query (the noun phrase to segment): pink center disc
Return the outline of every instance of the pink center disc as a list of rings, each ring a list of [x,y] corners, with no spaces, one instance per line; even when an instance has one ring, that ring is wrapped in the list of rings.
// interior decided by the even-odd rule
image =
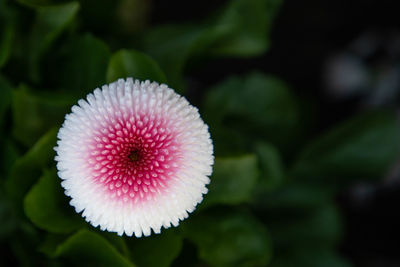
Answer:
[[[169,125],[165,119],[152,116],[141,115],[125,119],[116,119],[94,132],[93,140],[89,148],[89,166],[92,171],[95,182],[102,184],[113,199],[128,201],[135,203],[152,199],[158,194],[162,194],[170,185],[178,168],[181,157],[179,146],[176,140],[176,134],[171,129],[173,125]]]

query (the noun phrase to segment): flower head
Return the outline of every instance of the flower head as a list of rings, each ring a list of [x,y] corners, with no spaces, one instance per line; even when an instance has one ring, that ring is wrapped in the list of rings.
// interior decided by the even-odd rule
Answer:
[[[95,227],[99,226],[103,230],[140,237],[143,233],[146,237],[151,234],[151,229],[158,234],[163,226],[167,228],[172,225],[176,226],[201,202],[212,171],[213,157],[213,148],[208,129],[200,117],[197,109],[189,104],[188,101],[163,84],[135,81],[129,78],[125,81],[121,79],[97,90],[87,96],[87,100],[79,100],[77,105],[72,107],[72,112],[66,116],[63,125],[59,131],[56,152],[57,166],[66,195],[72,198],[70,203],[78,213],[83,211],[82,216]]]

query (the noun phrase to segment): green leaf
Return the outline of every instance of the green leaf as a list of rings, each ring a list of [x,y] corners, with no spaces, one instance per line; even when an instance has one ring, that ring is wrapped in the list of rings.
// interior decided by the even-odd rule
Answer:
[[[256,189],[260,192],[267,192],[275,189],[279,187],[283,182],[285,177],[284,168],[279,152],[275,147],[265,142],[261,142],[255,145],[255,149],[259,160],[261,172],[259,182]]]
[[[211,178],[211,182],[209,186],[209,191],[204,200],[202,208],[217,204],[226,204],[233,205],[249,201],[251,197],[252,190],[256,184],[259,174],[257,165],[258,163],[255,155],[243,155],[245,156],[226,158],[216,158],[213,174]]]
[[[56,86],[61,84],[64,89],[66,89],[79,92],[78,96],[82,97],[91,92],[96,88],[100,87],[106,83],[106,73],[111,54],[109,49],[105,43],[89,34],[86,34],[70,41],[63,49],[64,49],[49,67],[54,68],[54,65],[58,62],[64,62],[55,70],[49,69],[48,73],[54,72],[49,79],[53,79]]]
[[[53,4],[54,4],[55,0],[17,0],[19,3],[29,7],[36,7],[47,6]]]
[[[282,208],[275,213],[266,214],[267,225],[271,232],[274,240],[274,244],[280,248],[283,247],[317,247],[321,246],[334,248],[338,243],[343,235],[343,226],[341,216],[337,208],[329,201],[317,209],[305,211],[306,210],[286,210]]]
[[[248,150],[243,142],[250,142],[260,140],[268,140],[268,142],[279,147],[288,147],[292,141],[298,121],[299,115],[296,101],[286,85],[276,78],[259,73],[253,73],[243,78],[233,77],[212,88],[206,96],[203,111],[204,120],[209,124],[211,132],[216,145],[215,148],[217,155],[223,154],[230,154],[235,151]],[[236,139],[232,138],[236,132]]]
[[[41,136],[52,127],[60,127],[65,116],[70,110],[71,106],[76,103],[76,98],[68,94],[59,92],[45,93],[35,93],[23,85],[13,92],[13,98],[12,108],[13,114],[13,128],[12,132],[14,137],[23,144],[27,146],[30,146],[36,142],[40,136]]]
[[[132,50],[120,50],[113,54],[110,61],[107,71],[107,82],[113,82],[121,78],[133,77],[135,79],[155,81],[161,83],[166,83],[166,78],[162,71],[155,61],[148,56],[140,52]]]
[[[281,2],[280,0],[234,0],[236,1],[231,1],[219,18],[216,23],[216,27],[221,33],[219,40],[210,48],[211,52],[218,55],[229,56],[253,56],[258,55],[266,51],[269,46],[269,35],[272,22],[280,6]]]
[[[329,202],[333,195],[333,191],[332,190],[321,185],[294,180],[284,184],[278,189],[268,193],[261,194],[263,191],[259,194],[254,203],[257,206],[268,212],[275,211],[295,211],[314,209],[318,209],[322,206]]]
[[[2,194],[0,197],[0,219],[1,223],[0,234],[0,242],[7,238],[13,238],[14,233],[18,226],[18,222],[16,216],[16,215],[13,209],[13,203]]]
[[[132,257],[134,261],[138,266],[145,267],[150,267],[154,266],[161,267],[166,267],[170,266],[172,262],[179,254],[181,250],[182,246],[182,237],[178,235],[173,231],[175,229],[170,229],[168,230],[164,230],[161,234],[157,235],[153,235],[149,237],[137,239],[131,239],[129,247],[131,248]],[[151,256],[149,253],[151,250]]]
[[[186,63],[189,57],[204,49],[208,44],[214,38],[212,33],[208,34],[209,30],[191,26],[181,25],[168,25],[156,28],[155,28],[146,35],[144,37],[142,41],[145,52],[157,61],[165,72],[169,81],[169,85],[177,91],[183,93],[184,83],[182,75]]]
[[[91,230],[100,235],[108,241],[111,245],[117,249],[120,253],[128,258],[130,258],[130,252],[125,240],[125,237],[123,236],[116,235],[115,233],[106,231],[103,231],[98,228],[96,228]]]
[[[179,92],[183,93],[184,85],[183,73],[188,63],[193,59],[199,60],[210,55],[215,56],[253,56],[258,55],[266,50],[268,46],[268,36],[271,23],[279,6],[280,0],[234,0],[229,2],[228,6],[215,18],[204,22],[199,22],[194,25],[164,25],[154,29],[144,35],[142,41],[143,49],[158,62],[166,74],[170,85]]]
[[[34,263],[42,262],[43,257],[35,250],[36,246],[40,241],[40,234],[38,230],[32,225],[26,221],[18,220],[18,230],[14,233],[13,237],[9,241],[9,245],[15,258],[18,262],[17,266],[34,266]]]
[[[9,174],[11,168],[19,156],[19,152],[15,145],[13,141],[11,141],[9,137],[4,137],[0,132],[0,139],[1,137],[0,144],[0,162],[1,160],[0,167],[0,175],[2,175],[3,176],[1,180],[5,179]]]
[[[116,267],[121,266],[125,267],[127,266],[131,267],[134,266],[130,261],[123,256],[105,239],[96,233],[86,230],[81,230],[69,238],[63,243],[57,247],[54,256],[66,259],[72,264],[82,266],[111,266]]]
[[[352,265],[346,260],[339,255],[335,250],[327,248],[317,246],[312,248],[300,246],[291,251],[278,256],[273,261],[269,266],[274,267],[290,267],[294,266],[301,267],[351,267]]]
[[[61,234],[47,233],[44,238],[42,243],[38,246],[38,251],[42,253],[43,253],[50,258],[53,257],[56,252],[57,247],[62,243],[69,237],[68,234]]]
[[[315,180],[325,184],[329,182],[332,185],[338,185],[360,179],[374,179],[381,178],[400,155],[400,125],[394,112],[376,111],[359,115],[336,127],[326,134],[320,137],[308,146],[300,156],[293,170],[293,175]]]
[[[29,67],[31,79],[37,83],[40,79],[40,70],[39,65],[41,58],[66,27],[70,24],[77,13],[79,8],[79,3],[75,2],[71,2],[52,6],[41,6],[36,8],[36,19],[30,36],[29,49]]]
[[[61,180],[57,175],[55,170],[45,171],[43,175],[40,179],[31,189],[25,197],[24,202],[24,208],[26,216],[38,227],[49,232],[60,233],[68,233],[76,230],[85,225],[83,219],[75,213],[73,209],[68,203],[69,198],[65,195],[61,186]]]
[[[56,256],[56,252],[59,246],[67,240],[71,235],[69,234],[47,233],[45,237],[43,242],[39,245],[38,250],[43,253],[50,258],[54,258]],[[119,236],[114,233],[99,230],[98,228],[94,229],[89,230],[95,234],[103,238],[122,255],[127,258],[129,258],[129,250],[126,244],[123,236]]]
[[[5,122],[5,117],[7,109],[10,107],[12,98],[12,90],[11,86],[6,79],[2,76],[0,76],[0,127],[3,127]]]
[[[6,182],[6,188],[8,193],[15,198],[21,200],[31,186],[42,174],[42,170],[48,167],[54,163],[55,150],[53,149],[56,144],[57,129],[52,129],[39,139],[39,140],[25,155],[17,160],[11,168],[9,177]]]
[[[276,201],[277,194],[287,188],[284,183],[286,182],[286,175],[282,161],[278,150],[273,146],[265,142],[258,142],[254,148],[257,154],[260,171],[259,179],[252,193],[252,198],[251,203],[256,207],[262,208],[269,207],[272,202],[272,206],[277,203]]]
[[[102,0],[101,5],[100,6],[97,0],[79,0],[81,7],[79,16],[80,24],[88,31],[94,33],[106,33],[107,37],[111,37],[113,38],[112,42],[118,42],[119,48],[121,43],[126,43],[123,37],[130,37],[134,34],[143,30],[148,30],[149,22],[153,5],[150,1],[134,0]]]
[[[4,66],[10,56],[15,32],[15,25],[13,19],[14,18],[0,18],[0,68]],[[6,19],[5,23],[1,20]]]
[[[117,8],[121,1],[121,0],[116,1],[114,0],[102,0],[101,4],[96,0],[79,0],[80,6],[80,10],[79,19],[82,27],[90,32],[95,33],[99,33],[112,34],[113,38],[121,31],[116,27],[122,27],[116,23],[117,16],[119,16]],[[118,38],[115,38],[114,42]]]
[[[265,132],[274,128],[280,133],[293,127],[294,123],[297,118],[297,113],[295,101],[285,84],[276,78],[259,73],[253,73],[241,80],[228,80],[229,87],[224,84],[216,88],[209,94],[210,102],[208,108],[218,112],[218,108],[215,106],[216,102],[223,99],[225,93],[226,100],[222,102],[219,111],[215,117],[222,119],[231,119],[226,124],[238,127],[242,127],[241,121],[236,125],[235,118],[250,122],[247,131],[259,130]]]
[[[200,258],[208,263],[212,266],[265,266],[270,261],[272,252],[271,243],[269,235],[263,225],[252,216],[245,212],[228,213],[219,210],[218,212],[206,214],[200,214],[185,222],[183,226],[184,235],[198,247],[198,253]]]

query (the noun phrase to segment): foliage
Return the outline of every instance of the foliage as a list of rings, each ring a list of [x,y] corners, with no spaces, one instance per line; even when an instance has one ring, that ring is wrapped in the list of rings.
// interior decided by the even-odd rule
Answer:
[[[270,46],[270,32],[281,0],[230,0],[205,19],[189,23],[140,26],[146,21],[147,5],[135,0],[104,1],[0,0],[0,219],[0,241],[7,244],[6,257],[0,259],[0,265],[8,266],[13,263],[22,266],[162,266],[351,266],[336,250],[343,235],[342,216],[334,200],[335,195],[345,187],[361,180],[378,182],[400,155],[400,126],[392,110],[371,110],[355,116],[320,135],[314,133],[315,126],[305,119],[304,102],[289,85],[274,75],[253,71],[240,75],[232,75],[193,95],[187,78],[195,68],[207,68],[222,58],[246,58],[262,56]],[[216,159],[208,193],[199,208],[178,228],[165,230],[159,235],[138,239],[118,236],[92,228],[68,204],[69,198],[64,195],[56,171],[54,159],[57,130],[73,104],[97,87],[126,76],[166,83],[198,104],[203,118],[209,126],[214,143]],[[120,19],[123,10],[125,14],[144,14],[136,19]],[[141,25],[131,25],[132,21]]]

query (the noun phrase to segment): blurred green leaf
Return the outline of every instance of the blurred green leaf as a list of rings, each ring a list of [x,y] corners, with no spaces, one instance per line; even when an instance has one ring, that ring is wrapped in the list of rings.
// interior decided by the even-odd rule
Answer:
[[[191,58],[199,58],[212,55],[215,56],[254,56],[266,51],[268,44],[268,35],[271,24],[280,4],[281,0],[232,0],[220,14],[211,20],[193,25],[166,25],[153,29],[144,36],[142,41],[143,49],[158,62],[167,75],[169,85],[179,92],[183,93],[184,83],[182,75],[186,65]]]
[[[205,120],[209,125],[215,144],[216,154],[229,154],[243,144],[238,141],[232,140],[233,133],[240,133],[243,140],[249,141],[265,140],[279,147],[285,146],[289,146],[292,138],[295,134],[294,129],[298,122],[298,111],[295,99],[285,84],[276,78],[259,73],[253,73],[243,78],[234,77],[227,80],[212,88],[206,96],[202,113]]]
[[[299,246],[289,252],[277,257],[273,261],[269,266],[274,267],[291,267],[295,266],[300,267],[351,267],[352,265],[346,260],[339,255],[335,250],[327,248],[317,246],[313,248]]]
[[[58,1],[52,0],[16,0],[20,3],[29,7],[35,7],[46,6],[54,4],[54,2],[56,2]]]
[[[184,235],[198,247],[199,257],[212,266],[265,266],[270,261],[272,253],[271,241],[267,232],[263,225],[247,212],[243,212],[229,213],[220,211],[212,213],[205,213],[194,216],[189,220],[185,222],[183,227]]]
[[[100,5],[98,0],[79,0],[80,8],[80,14],[79,19],[83,25],[82,26],[87,29],[91,32],[96,33],[113,33],[115,37],[115,33],[121,30],[116,28],[121,25],[115,24],[117,17],[116,9],[121,0],[102,0]]]
[[[208,102],[205,107],[216,112],[215,118],[223,121],[225,119],[227,124],[239,128],[249,128],[241,130],[253,131],[258,130],[264,132],[274,129],[280,133],[293,127],[297,118],[297,112],[295,100],[284,83],[273,77],[258,73],[253,73],[241,80],[232,79],[227,82],[229,86],[223,84],[219,87],[215,88],[210,92]],[[242,127],[246,124],[241,123],[248,121],[247,127]],[[219,110],[215,102],[220,102]],[[234,119],[242,120],[242,122],[238,122]]]
[[[130,258],[130,253],[129,249],[125,240],[125,236],[121,236],[117,235],[113,232],[103,231],[98,228],[96,228],[91,230],[100,235],[104,238],[114,247],[124,256],[128,258]]]
[[[272,23],[279,8],[282,0],[236,0],[230,2],[218,19],[215,26],[221,34],[219,38],[216,42],[210,49],[212,53],[225,56],[253,56],[258,55],[266,51],[269,46],[269,35]]]
[[[39,245],[38,250],[54,260],[55,255],[56,257],[56,252],[59,246],[72,236],[69,234],[47,233],[42,243]],[[99,230],[97,228],[90,231],[104,239],[122,255],[128,259],[129,259],[129,251],[123,236],[119,236],[114,233]]]
[[[317,209],[307,211],[287,212],[282,208],[276,216],[273,214],[267,215],[267,225],[271,232],[275,244],[280,247],[303,247],[307,246],[312,247],[317,247],[322,246],[334,248],[338,243],[343,235],[343,229],[342,220],[339,211],[333,204],[328,202]]]
[[[25,215],[38,227],[49,232],[60,233],[66,233],[71,232],[85,225],[83,219],[75,213],[72,207],[68,205],[69,197],[65,196],[61,184],[61,180],[57,175],[55,170],[45,171],[43,175],[37,183],[33,186],[25,197],[24,204]]]
[[[43,258],[35,249],[37,245],[40,241],[40,234],[38,230],[31,224],[23,220],[19,220],[17,225],[19,229],[15,232],[10,240],[9,244],[13,254],[18,262],[17,266],[26,266],[28,267],[33,266],[37,263],[41,262]]]
[[[80,230],[69,238],[63,243],[57,247],[54,256],[67,259],[70,263],[81,266],[111,266],[115,267],[120,266],[134,266],[130,261],[123,256],[105,239],[96,233],[86,230]]]
[[[338,126],[326,134],[317,139],[308,146],[300,156],[294,167],[293,175],[309,179],[320,180],[325,184],[330,181],[330,184],[338,185],[344,183],[353,181],[355,179],[372,179],[381,178],[400,155],[400,125],[394,112],[388,112],[376,111],[359,115]]]
[[[71,107],[77,100],[69,94],[59,92],[45,93],[35,93],[22,84],[18,89],[14,90],[12,107],[13,115],[13,127],[12,132],[14,137],[19,141],[26,146],[30,146],[36,142],[41,135],[42,135],[52,127],[60,127],[66,114],[70,111]]]
[[[211,177],[211,182],[208,187],[209,191],[204,200],[201,206],[202,208],[217,204],[228,204],[233,205],[245,202],[250,200],[252,191],[257,181],[259,175],[257,157],[254,155],[243,155],[245,156],[226,158],[216,158],[213,173]]]
[[[10,200],[6,198],[4,194],[1,194],[0,199],[0,219],[1,223],[0,232],[0,242],[3,240],[12,236],[17,228],[17,220],[15,212],[13,210],[13,204]]]
[[[15,32],[15,24],[12,18],[7,18],[5,22],[3,22],[4,18],[0,18],[0,68],[4,66],[10,56]]]
[[[166,78],[162,71],[155,61],[148,56],[140,52],[132,50],[120,50],[112,55],[107,71],[107,82],[113,82],[121,78],[132,77],[135,79],[155,81],[161,83],[166,83]]]
[[[175,229],[170,229],[168,230],[164,230],[161,234],[157,235],[153,235],[149,237],[129,240],[133,260],[138,266],[143,267],[150,267],[154,266],[161,267],[166,267],[170,266],[172,262],[179,254],[181,250],[182,246],[182,237],[178,235],[173,231]],[[151,250],[151,256],[148,254]]]
[[[161,67],[166,73],[170,86],[178,92],[183,93],[184,83],[182,75],[186,63],[189,57],[203,50],[214,39],[214,35],[210,29],[203,29],[195,26],[179,25],[167,25],[152,29],[143,39],[143,46],[146,53],[147,53],[159,63]]]
[[[10,171],[13,165],[18,158],[19,156],[19,152],[14,143],[14,142],[11,141],[9,137],[4,137],[0,132],[0,139],[1,137],[0,144],[0,162],[1,160],[0,167],[0,172],[1,178],[1,182],[7,177],[8,177]]]
[[[43,253],[47,256],[49,257],[53,257],[53,256],[56,252],[57,247],[62,243],[68,238],[68,234],[61,234],[47,233],[44,238],[43,242],[38,246],[38,251]]]
[[[29,49],[29,64],[30,76],[33,81],[38,82],[40,78],[40,71],[39,64],[42,56],[67,26],[71,23],[79,8],[79,2],[70,2],[68,3],[51,6],[41,6],[36,8],[36,19],[30,36]]]
[[[56,58],[49,68],[55,69],[53,65],[59,62],[64,62],[53,73],[51,69],[48,71],[53,74],[49,78],[55,80],[56,86],[61,86],[66,89],[79,92],[78,97],[82,97],[91,92],[96,88],[100,87],[106,83],[106,74],[107,68],[111,55],[109,48],[104,42],[90,34],[86,34],[70,41],[64,48],[60,56]]]
[[[6,188],[8,193],[20,201],[31,186],[42,174],[42,170],[48,167],[54,163],[55,150],[53,149],[56,144],[57,129],[52,129],[41,137],[37,143],[23,156],[17,160],[11,168],[9,177],[6,182]]]
[[[255,145],[255,150],[258,157],[261,173],[259,181],[257,185],[257,191],[262,192],[267,192],[275,189],[281,185],[284,181],[285,176],[285,172],[283,164],[278,150],[273,146],[265,142],[261,142]]]
[[[5,122],[5,115],[8,108],[10,107],[12,98],[12,90],[11,86],[8,82],[4,77],[0,75],[0,128],[4,126]]]
[[[269,212],[273,210],[277,211],[282,210],[298,211],[302,210],[317,209],[329,202],[333,196],[333,191],[329,188],[311,183],[307,183],[299,181],[291,181],[281,186],[279,189],[266,193],[258,195],[254,203],[258,207]]]

